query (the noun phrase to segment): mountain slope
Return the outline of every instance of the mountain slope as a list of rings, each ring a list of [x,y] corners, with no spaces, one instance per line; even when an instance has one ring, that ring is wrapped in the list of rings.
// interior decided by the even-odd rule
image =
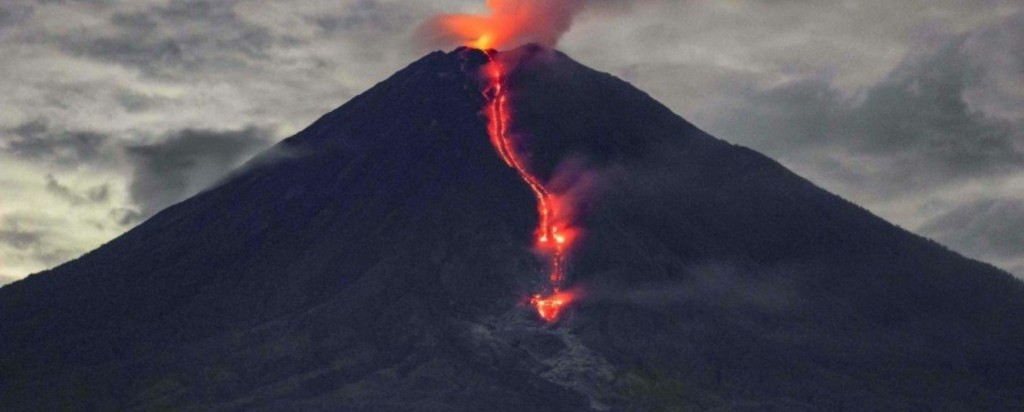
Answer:
[[[743,407],[786,410],[840,409],[1019,409],[1024,403],[1018,371],[1024,364],[1024,286],[1006,274],[906,232],[817,187],[760,154],[710,137],[627,83],[585,67],[556,52],[528,46],[506,54],[518,62],[510,76],[519,142],[537,175],[552,179],[569,158],[596,174],[600,189],[586,199],[580,221],[587,231],[572,259],[571,282],[587,292],[562,324],[542,326],[522,300],[544,281],[542,266],[528,248],[536,216],[531,192],[489,146],[476,71],[485,56],[472,50],[430,54],[276,146],[218,186],[166,210],[121,237],[75,261],[0,289],[0,408],[7,410],[67,409],[366,410],[650,410]]]

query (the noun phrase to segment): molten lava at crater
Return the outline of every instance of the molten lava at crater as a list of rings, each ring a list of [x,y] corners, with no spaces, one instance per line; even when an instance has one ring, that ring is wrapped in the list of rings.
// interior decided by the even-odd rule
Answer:
[[[429,42],[448,44],[453,41],[475,49],[484,50],[513,47],[528,43],[535,43],[553,47],[558,40],[570,27],[576,15],[583,10],[588,3],[581,0],[486,0],[487,13],[478,15],[474,14],[448,14],[437,16],[425,25],[423,36]]]

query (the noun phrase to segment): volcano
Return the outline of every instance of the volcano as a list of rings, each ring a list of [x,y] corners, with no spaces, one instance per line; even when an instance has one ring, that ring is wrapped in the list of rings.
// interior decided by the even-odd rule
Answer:
[[[586,67],[551,49],[529,46],[499,54],[515,57],[506,68],[515,147],[539,182],[557,182],[568,168],[596,176],[596,188],[578,201],[574,223],[583,229],[565,269],[564,287],[583,291],[554,323],[544,322],[529,301],[550,279],[533,245],[538,218],[536,194],[495,150],[488,128],[487,99],[480,73],[490,56],[473,48],[431,53],[259,156],[210,189],[165,210],[125,234],[78,259],[0,289],[0,410],[53,410],[562,411],[603,410],[1024,410],[1024,284],[1006,273],[907,232],[818,187],[759,153],[712,137],[622,80]]]

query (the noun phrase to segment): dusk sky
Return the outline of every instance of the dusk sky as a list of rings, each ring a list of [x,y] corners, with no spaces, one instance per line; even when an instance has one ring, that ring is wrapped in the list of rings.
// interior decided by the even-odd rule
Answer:
[[[629,81],[715,137],[763,152],[809,180],[912,232],[934,239],[952,249],[1024,277],[1024,9],[1019,0],[861,0],[814,2],[793,0],[643,1],[589,0],[601,6],[584,10],[558,48],[582,63]],[[428,52],[416,38],[419,25],[437,13],[484,12],[484,0],[331,0],[285,1],[253,0],[0,0],[0,227],[0,285],[57,265],[106,243],[161,210],[204,189],[255,154],[295,132]]]

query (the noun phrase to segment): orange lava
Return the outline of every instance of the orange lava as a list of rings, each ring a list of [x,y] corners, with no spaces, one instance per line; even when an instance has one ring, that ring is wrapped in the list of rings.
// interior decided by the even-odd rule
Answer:
[[[563,308],[571,303],[575,298],[575,294],[564,291],[560,291],[545,297],[539,294],[535,295],[531,297],[530,304],[534,306],[539,316],[547,322],[556,322]]]
[[[516,171],[532,190],[537,200],[539,220],[538,227],[535,233],[535,248],[549,259],[549,287],[551,294],[547,296],[540,294],[533,296],[530,301],[542,319],[549,322],[556,321],[564,306],[570,303],[573,297],[572,293],[561,290],[565,277],[567,251],[575,239],[577,232],[568,222],[568,200],[552,193],[529,171],[514,148],[508,129],[511,122],[511,113],[509,109],[508,92],[505,82],[505,68],[496,57],[496,52],[486,51],[489,61],[483,68],[488,84],[484,92],[487,99],[488,129],[491,141],[505,163]]]
[[[515,171],[530,188],[537,200],[539,220],[534,239],[534,248],[548,260],[548,283],[543,292],[531,297],[530,302],[541,318],[548,322],[556,322],[565,307],[578,297],[575,292],[562,290],[565,279],[567,254],[579,232],[570,223],[572,202],[566,197],[551,193],[538,178],[530,172],[514,146],[509,130],[512,119],[506,82],[506,69],[493,49],[530,41],[552,46],[571,24],[572,17],[582,4],[577,1],[549,0],[487,0],[488,15],[453,14],[438,16],[428,25],[445,37],[459,41],[466,46],[484,51],[490,61],[481,68],[487,84],[484,91],[487,102],[488,131],[491,142],[504,162]]]

